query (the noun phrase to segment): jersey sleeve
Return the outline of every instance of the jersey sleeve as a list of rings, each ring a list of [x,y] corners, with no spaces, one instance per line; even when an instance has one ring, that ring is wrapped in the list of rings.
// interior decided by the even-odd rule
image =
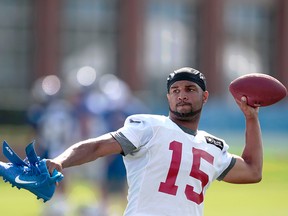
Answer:
[[[219,158],[218,165],[219,163],[219,171],[220,171],[218,176],[217,179],[219,181],[223,180],[223,179],[230,170],[232,169],[236,162],[236,160],[233,156],[233,155],[228,152],[228,150],[229,146],[224,142],[224,147]]]
[[[119,142],[121,146],[123,151],[123,155],[125,155],[129,154],[146,145],[151,139],[153,135],[153,130],[151,124],[148,119],[140,115],[133,115],[128,117],[125,121],[124,126],[115,132],[110,134]]]
[[[224,170],[217,178],[218,181],[222,181],[229,171],[232,169],[236,162],[236,158],[232,156],[231,155],[230,163],[228,163],[228,166]]]

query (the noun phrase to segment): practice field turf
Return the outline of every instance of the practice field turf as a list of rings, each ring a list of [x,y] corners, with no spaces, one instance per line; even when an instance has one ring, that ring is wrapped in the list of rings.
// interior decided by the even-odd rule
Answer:
[[[264,163],[263,178],[261,182],[257,184],[241,185],[235,185],[222,182],[214,182],[207,191],[205,201],[205,205],[204,216],[270,216],[288,216],[288,204],[287,200],[288,190],[288,143],[287,134],[280,138],[274,135],[270,138],[264,137]],[[24,190],[20,190],[11,187],[11,185],[0,180],[0,215],[11,216],[19,215],[24,216],[43,216],[43,210],[50,202],[44,203],[36,199],[34,195]],[[82,180],[70,184],[69,203],[72,210],[68,216],[78,216],[74,210],[86,204],[93,204],[97,205],[97,195],[91,191],[95,185]],[[125,194],[123,197],[116,197],[111,199],[111,216],[115,216],[122,215],[126,200]],[[242,145],[238,144],[232,145],[233,142],[226,139],[230,146],[231,152],[240,154]],[[244,141],[238,138],[239,143]],[[273,139],[277,138],[277,142]]]
[[[286,156],[280,154],[280,155],[269,156],[265,158],[263,174],[263,178],[261,182],[257,184],[241,185],[228,184],[223,182],[214,182],[207,191],[206,195],[205,212],[205,216],[248,216],[288,216],[288,210],[287,200],[288,190],[288,156],[286,148]]]

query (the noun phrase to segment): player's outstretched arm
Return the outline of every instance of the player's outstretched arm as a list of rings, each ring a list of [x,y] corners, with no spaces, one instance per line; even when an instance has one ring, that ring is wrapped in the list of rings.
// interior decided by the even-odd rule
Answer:
[[[246,128],[245,141],[246,139],[245,145],[241,157],[236,156],[236,162],[234,166],[226,176],[223,180],[227,182],[234,183],[256,183],[262,180],[263,155],[262,138],[260,125],[258,116],[259,108],[254,108],[247,105],[247,100],[244,96],[240,101],[236,101],[238,105],[242,111],[245,117],[246,123]]]
[[[57,157],[53,159],[48,159],[46,163],[49,171],[51,174],[55,168],[56,169],[61,172],[62,169],[83,164],[95,160],[100,157],[113,154],[121,153],[122,149],[119,143],[109,134],[105,134],[105,135],[95,138],[82,141],[75,144],[70,147]]]

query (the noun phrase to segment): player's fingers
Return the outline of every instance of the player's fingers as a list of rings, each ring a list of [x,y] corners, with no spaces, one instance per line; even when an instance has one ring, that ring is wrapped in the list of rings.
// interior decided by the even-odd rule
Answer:
[[[53,171],[55,168],[54,167],[48,159],[46,162],[46,165],[51,176],[52,176]]]
[[[253,107],[248,104],[248,101],[246,97],[244,96],[242,97],[241,98],[240,107],[244,114],[247,118],[254,117],[256,116],[257,117],[259,111],[259,107]]]
[[[51,176],[52,176],[55,169],[59,171],[60,172],[62,171],[62,167],[59,165],[55,163],[51,162],[51,160],[47,160],[46,163],[47,168]]]
[[[235,98],[235,101],[237,105],[241,108],[241,101],[239,101],[239,100]]]
[[[246,105],[247,105],[247,98],[244,96],[242,96],[241,99],[241,104]]]
[[[237,104],[241,109],[246,105],[247,105],[247,100],[245,96],[244,96],[240,99],[242,100],[239,100],[235,98],[235,100]]]

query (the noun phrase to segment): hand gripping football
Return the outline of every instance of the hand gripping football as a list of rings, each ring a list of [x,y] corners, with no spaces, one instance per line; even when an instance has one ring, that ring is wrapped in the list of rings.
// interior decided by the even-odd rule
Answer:
[[[275,78],[271,76],[266,74],[256,73],[250,73],[252,74],[247,74],[239,77],[232,81],[229,86],[229,90],[234,98],[240,102],[241,96],[246,96],[248,105],[253,107],[268,106],[274,104],[278,102],[287,96],[287,90],[285,86],[279,81]]]

